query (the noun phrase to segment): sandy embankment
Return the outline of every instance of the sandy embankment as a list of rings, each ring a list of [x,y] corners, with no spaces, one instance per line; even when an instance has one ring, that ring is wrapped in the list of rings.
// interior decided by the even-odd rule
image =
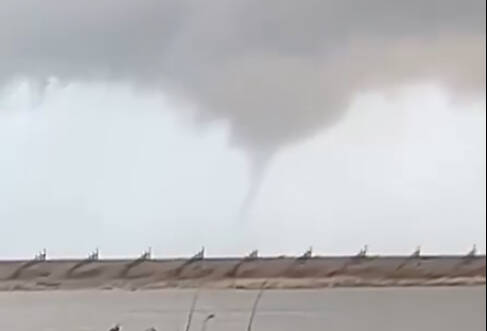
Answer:
[[[284,258],[262,258],[250,260],[223,258],[198,261],[180,259],[166,260],[103,260],[97,261],[63,260],[39,262],[25,261],[0,261],[0,290],[6,291],[15,290],[84,289],[149,289],[175,287],[248,288],[257,288],[264,285],[269,288],[312,288],[350,286],[420,286],[481,285],[485,284],[486,265],[486,256],[475,257],[369,257],[365,258],[345,257],[320,257],[303,260],[288,257]]]

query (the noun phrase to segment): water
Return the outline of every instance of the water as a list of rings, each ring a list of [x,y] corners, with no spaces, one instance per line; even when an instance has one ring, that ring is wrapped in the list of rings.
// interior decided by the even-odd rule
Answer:
[[[480,331],[486,329],[486,298],[485,287],[474,287],[466,288],[457,287],[453,288],[399,288],[377,289],[370,288],[311,290],[274,290],[265,292],[260,303],[253,331],[320,331],[327,330],[350,331],[364,330],[383,331],[421,330],[428,331]],[[142,331],[151,326],[161,330],[183,330],[188,310],[194,295],[193,290],[162,290],[132,292],[112,291],[9,292],[0,293],[0,330],[33,331],[57,331],[106,330],[115,323],[121,323],[124,331],[137,330]],[[200,293],[191,330],[201,330],[202,320],[210,313],[216,314],[215,319],[209,321],[207,331],[222,331],[245,330],[253,302],[257,291],[217,290],[205,290]]]

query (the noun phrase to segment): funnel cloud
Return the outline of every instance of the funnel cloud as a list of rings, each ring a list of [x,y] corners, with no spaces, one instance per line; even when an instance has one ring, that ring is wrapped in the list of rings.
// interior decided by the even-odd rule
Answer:
[[[161,91],[175,102],[183,102],[193,106],[200,121],[223,120],[230,126],[232,143],[246,151],[250,157],[252,181],[250,191],[243,208],[250,204],[270,156],[283,146],[294,143],[332,125],[343,116],[351,100],[358,92],[400,86],[424,81],[436,83],[460,95],[482,94],[485,89],[485,0],[424,0],[401,1],[379,0],[364,1],[312,0],[307,1],[277,0],[264,1],[250,0],[239,1],[153,0],[142,1],[112,0],[89,1],[31,0],[22,1],[4,0],[0,4],[0,17],[3,27],[0,31],[0,84],[6,84],[13,79],[20,77],[43,83],[52,76],[62,81],[83,81],[126,82],[138,87]]]

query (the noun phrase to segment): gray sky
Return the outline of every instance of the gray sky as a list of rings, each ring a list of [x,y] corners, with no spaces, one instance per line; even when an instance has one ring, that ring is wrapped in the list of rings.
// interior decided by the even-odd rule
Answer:
[[[30,256],[33,250],[47,246],[53,255],[82,255],[97,245],[108,255],[134,254],[151,244],[159,255],[188,255],[204,244],[212,254],[240,254],[257,247],[265,253],[297,253],[311,245],[323,253],[351,253],[367,242],[374,251],[386,253],[407,252],[419,243],[432,252],[464,252],[475,242],[485,251],[485,1],[397,1],[375,0],[362,4],[352,1],[213,1],[210,5],[195,1],[103,1],[82,3],[69,1],[24,1],[20,3],[7,0],[0,2],[0,19],[6,27],[0,30],[0,219],[3,237],[0,241],[0,257]],[[239,213],[245,200],[245,218]],[[24,234],[28,245],[16,238]]]

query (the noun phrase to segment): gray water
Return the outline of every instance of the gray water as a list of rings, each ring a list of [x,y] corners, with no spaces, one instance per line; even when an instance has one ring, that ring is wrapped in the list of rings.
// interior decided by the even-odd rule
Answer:
[[[480,331],[486,329],[486,298],[485,287],[474,287],[466,288],[456,287],[452,288],[399,288],[377,289],[372,288],[309,290],[272,290],[264,292],[255,318],[254,331],[318,331],[328,330],[351,331],[362,330],[385,331],[436,331]],[[5,292],[0,294],[0,330],[37,331],[57,331],[106,330],[115,323],[120,323],[125,331],[138,330],[142,331],[151,326],[159,330],[183,330],[189,308],[194,295],[193,290],[163,290],[159,291],[139,291],[133,292],[113,291]],[[221,290],[205,290],[200,293],[191,330],[201,330],[202,320],[210,313],[216,314],[216,318],[208,322],[207,331],[222,331],[245,330],[253,302],[257,291]]]

